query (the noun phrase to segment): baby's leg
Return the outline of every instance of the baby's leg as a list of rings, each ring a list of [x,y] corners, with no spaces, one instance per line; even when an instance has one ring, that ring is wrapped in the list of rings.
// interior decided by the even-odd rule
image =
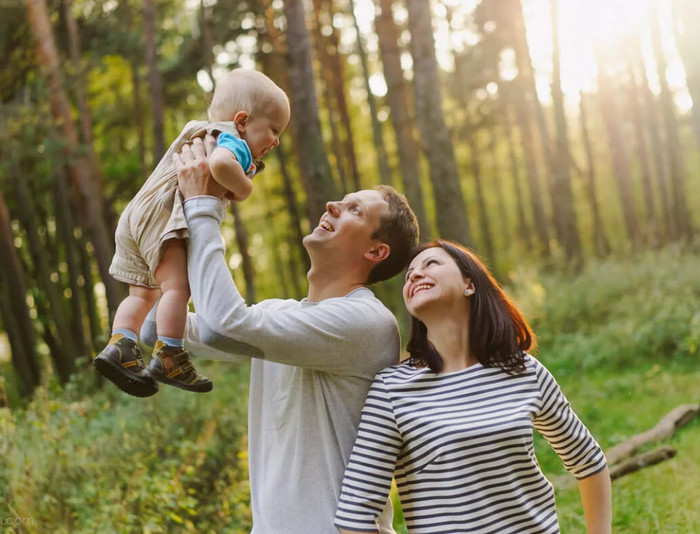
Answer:
[[[190,361],[189,353],[182,346],[187,317],[187,305],[190,295],[187,273],[187,255],[183,240],[168,240],[163,256],[154,274],[161,287],[162,294],[156,313],[156,324],[158,337],[148,369],[150,375],[158,381],[189,391],[200,392],[212,391],[212,383],[210,379],[197,373]]]
[[[129,289],[129,296],[122,301],[115,316],[112,335],[107,345],[93,361],[93,364],[98,371],[125,392],[138,397],[147,397],[154,394],[158,391],[158,386],[154,379],[146,372],[137,341],[137,335],[146,316],[156,301],[160,293],[158,289],[132,285]]]
[[[121,303],[115,315],[113,326],[113,330],[128,330],[137,334],[140,330],[147,315],[155,303],[161,292],[156,288],[147,288],[142,286],[130,285],[129,290],[129,294]]]
[[[187,316],[187,305],[190,297],[190,293],[187,275],[187,254],[184,242],[179,239],[171,239],[166,242],[164,252],[160,262],[154,273],[156,279],[161,286],[162,296],[157,309],[156,322],[158,335],[182,340],[184,334]]]

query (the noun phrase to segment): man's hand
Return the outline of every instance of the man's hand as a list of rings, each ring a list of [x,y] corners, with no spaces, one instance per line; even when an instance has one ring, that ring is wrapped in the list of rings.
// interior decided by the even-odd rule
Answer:
[[[207,134],[204,141],[200,138],[195,138],[191,144],[184,145],[179,153],[173,154],[173,161],[178,174],[178,186],[184,199],[202,195],[214,196],[221,199],[229,192],[213,179],[208,164],[208,157],[214,149],[216,143],[214,137]]]

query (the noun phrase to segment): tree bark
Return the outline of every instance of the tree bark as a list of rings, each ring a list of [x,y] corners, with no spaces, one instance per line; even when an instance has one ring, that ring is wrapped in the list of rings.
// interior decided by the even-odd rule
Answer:
[[[651,171],[646,143],[643,113],[640,100],[641,96],[636,72],[632,64],[628,63],[628,73],[630,80],[630,93],[628,102],[634,127],[637,157],[640,168],[643,195],[647,216],[645,236],[653,246],[659,246],[659,226],[657,212],[654,203],[654,195],[652,185]]]
[[[472,246],[472,239],[454,153],[451,136],[444,119],[442,107],[441,95],[432,25],[432,17],[429,3],[424,0],[406,0],[411,38],[411,51],[413,60],[416,118],[421,125],[421,135],[429,163],[431,179],[435,196],[435,207],[438,228],[442,237],[460,242],[468,246]]]
[[[102,279],[104,283],[110,312],[115,314],[123,293],[122,288],[108,273],[113,253],[112,240],[108,235],[102,210],[102,203],[97,194],[93,178],[89,170],[89,162],[79,154],[79,146],[78,135],[64,87],[63,79],[60,69],[60,64],[51,28],[45,0],[26,0],[27,13],[36,43],[38,63],[49,87],[52,114],[60,130],[65,143],[64,153],[69,173],[77,193],[81,210],[81,224],[90,235]]]
[[[357,49],[360,60],[369,109],[373,136],[374,146],[380,178],[379,182],[393,184],[393,173],[388,161],[381,122],[379,120],[376,102],[369,83],[370,77],[367,56],[363,42],[362,37],[355,13],[355,8],[354,1],[350,0],[349,5],[357,38]]]
[[[254,277],[254,269],[252,259],[249,252],[249,243],[247,231],[243,223],[239,208],[236,203],[231,203],[231,210],[233,214],[236,241],[239,252],[242,258],[242,266],[246,289],[246,300],[248,304],[256,303]]]
[[[553,160],[553,170],[551,192],[552,211],[559,240],[566,252],[568,260],[576,264],[580,264],[582,260],[582,254],[571,188],[570,161],[570,151],[568,139],[566,115],[564,108],[564,95],[561,87],[560,70],[559,31],[559,0],[550,0],[551,12],[553,52],[552,95],[557,139],[556,150],[556,155]]]
[[[336,198],[337,192],[332,179],[330,168],[322,138],[311,61],[309,38],[305,22],[305,14],[302,0],[284,0],[284,10],[287,21],[287,41],[290,65],[289,71],[290,83],[290,94],[295,120],[295,129],[301,156],[300,166],[306,179],[307,211],[310,221],[316,222],[325,210],[326,201]]]
[[[165,152],[164,129],[164,112],[162,82],[157,59],[156,28],[155,0],[144,0],[143,10],[144,22],[145,58],[148,72],[149,88],[151,102],[153,127],[153,161],[154,165],[160,160]]]
[[[345,157],[342,150],[342,144],[337,126],[341,121],[338,115],[338,103],[335,99],[333,73],[330,55],[328,51],[329,46],[327,37],[323,35],[322,27],[321,6],[320,0],[314,0],[313,4],[314,10],[314,25],[313,29],[314,43],[323,85],[322,96],[328,116],[328,124],[331,134],[331,145],[333,157],[340,182],[341,194],[348,194],[347,176],[345,165]]]
[[[470,160],[472,173],[474,177],[478,214],[483,241],[490,265],[496,266],[496,256],[489,217],[489,209],[486,203],[485,197],[483,189],[481,166],[479,159],[480,150],[475,137],[475,131],[467,133],[471,156]]]
[[[507,112],[502,114],[504,131],[507,145],[513,190],[515,192],[518,226],[518,230],[517,235],[524,245],[527,251],[532,247],[532,239],[525,214],[524,205],[525,201],[521,187],[520,168],[516,151],[516,145],[513,138],[514,134],[510,119]]]
[[[623,476],[672,458],[676,455],[676,450],[669,446],[663,446],[658,449],[644,453],[638,456],[629,459],[619,464],[613,466],[609,469],[611,481]]]
[[[339,39],[337,30],[332,23],[335,13],[333,0],[321,0],[323,4],[331,22],[331,29],[327,43],[330,63],[333,76],[333,87],[341,123],[344,131],[344,146],[346,159],[350,168],[350,176],[355,190],[362,190],[362,182],[359,172],[352,129],[352,123],[345,91],[345,78],[343,60],[339,50]]]
[[[592,239],[597,256],[604,257],[610,253],[610,247],[601,218],[595,184],[595,159],[593,155],[588,129],[587,120],[588,113],[583,92],[580,92],[580,111],[581,131],[588,171],[586,174],[586,189],[592,216]]]
[[[617,185],[628,238],[633,250],[637,250],[640,243],[640,237],[637,219],[635,213],[630,173],[624,138],[619,126],[620,122],[616,107],[612,85],[602,58],[602,52],[599,48],[600,44],[594,43],[594,51],[598,72],[599,102],[607,131],[615,179]]]
[[[387,88],[387,97],[393,129],[395,133],[398,155],[399,167],[406,197],[414,212],[418,221],[422,239],[429,239],[432,233],[431,226],[426,213],[421,177],[420,147],[414,134],[414,124],[409,112],[410,106],[403,72],[400,61],[399,36],[393,17],[391,0],[375,0],[375,8],[376,12],[375,25]]]
[[[685,71],[688,90],[693,103],[692,110],[693,126],[699,151],[700,149],[700,65],[697,54],[700,49],[700,34],[695,30],[694,23],[700,19],[700,4],[695,0],[672,0],[673,24],[675,39]]]
[[[666,79],[666,64],[660,36],[658,20],[655,13],[650,13],[651,39],[655,57],[660,88],[660,100],[663,116],[664,128],[666,135],[666,146],[670,167],[670,179],[672,208],[671,212],[675,220],[675,226],[678,231],[678,236],[688,240],[692,239],[693,233],[692,221],[686,203],[686,191],[685,187],[686,171],[682,153],[682,145],[678,133],[678,127],[674,110],[673,98]]]
[[[652,443],[664,440],[672,436],[677,430],[690,422],[693,418],[697,416],[700,409],[700,405],[696,404],[685,404],[675,408],[664,416],[655,426],[648,430],[639,434],[635,435],[621,443],[607,450],[605,454],[608,464],[613,465],[618,463],[633,455],[643,446]]]
[[[532,131],[527,102],[524,95],[516,84],[513,88],[516,100],[514,104],[516,118],[520,132],[520,141],[522,145],[526,168],[527,181],[535,228],[535,232],[542,252],[546,255],[550,255],[549,233],[538,168],[532,135]]]
[[[36,347],[35,333],[26,300],[26,288],[22,268],[14,246],[14,238],[11,228],[11,222],[4,196],[0,189],[0,286],[2,290],[0,301],[3,326],[8,335],[12,353],[12,364],[18,379],[18,388],[21,396],[31,395],[36,387],[40,382],[40,370]]]
[[[26,237],[34,270],[34,276],[38,283],[40,289],[44,294],[48,302],[47,313],[55,327],[62,351],[52,352],[55,369],[62,384],[67,382],[75,370],[76,346],[66,313],[66,305],[59,286],[51,280],[51,270],[47,261],[45,252],[46,246],[40,239],[41,234],[35,219],[36,207],[33,203],[27,189],[26,183],[14,163],[11,170],[20,221],[25,230]]]

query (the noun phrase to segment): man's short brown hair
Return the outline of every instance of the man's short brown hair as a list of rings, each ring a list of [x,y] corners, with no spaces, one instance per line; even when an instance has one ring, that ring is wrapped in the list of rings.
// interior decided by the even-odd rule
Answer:
[[[389,208],[388,213],[382,215],[379,226],[372,235],[372,239],[377,239],[389,245],[390,253],[388,257],[374,267],[370,272],[367,283],[369,285],[392,278],[406,267],[413,249],[418,245],[419,229],[417,220],[405,197],[392,187],[385,185],[380,185],[374,188],[380,192],[383,198],[387,203]]]

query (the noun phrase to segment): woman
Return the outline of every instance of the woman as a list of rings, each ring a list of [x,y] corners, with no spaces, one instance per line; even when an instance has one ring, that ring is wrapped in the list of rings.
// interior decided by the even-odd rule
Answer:
[[[525,320],[475,255],[456,243],[436,241],[420,246],[407,269],[403,298],[413,321],[408,346],[409,360],[378,373],[366,401],[355,445],[346,470],[335,523],[343,533],[377,531],[374,519],[381,511],[395,476],[409,533],[559,533],[553,489],[538,467],[533,445],[532,427],[544,436],[578,482],[588,533],[602,534],[611,532],[611,497],[610,480],[603,452],[572,410],[551,374],[526,351],[533,346],[533,336]]]

